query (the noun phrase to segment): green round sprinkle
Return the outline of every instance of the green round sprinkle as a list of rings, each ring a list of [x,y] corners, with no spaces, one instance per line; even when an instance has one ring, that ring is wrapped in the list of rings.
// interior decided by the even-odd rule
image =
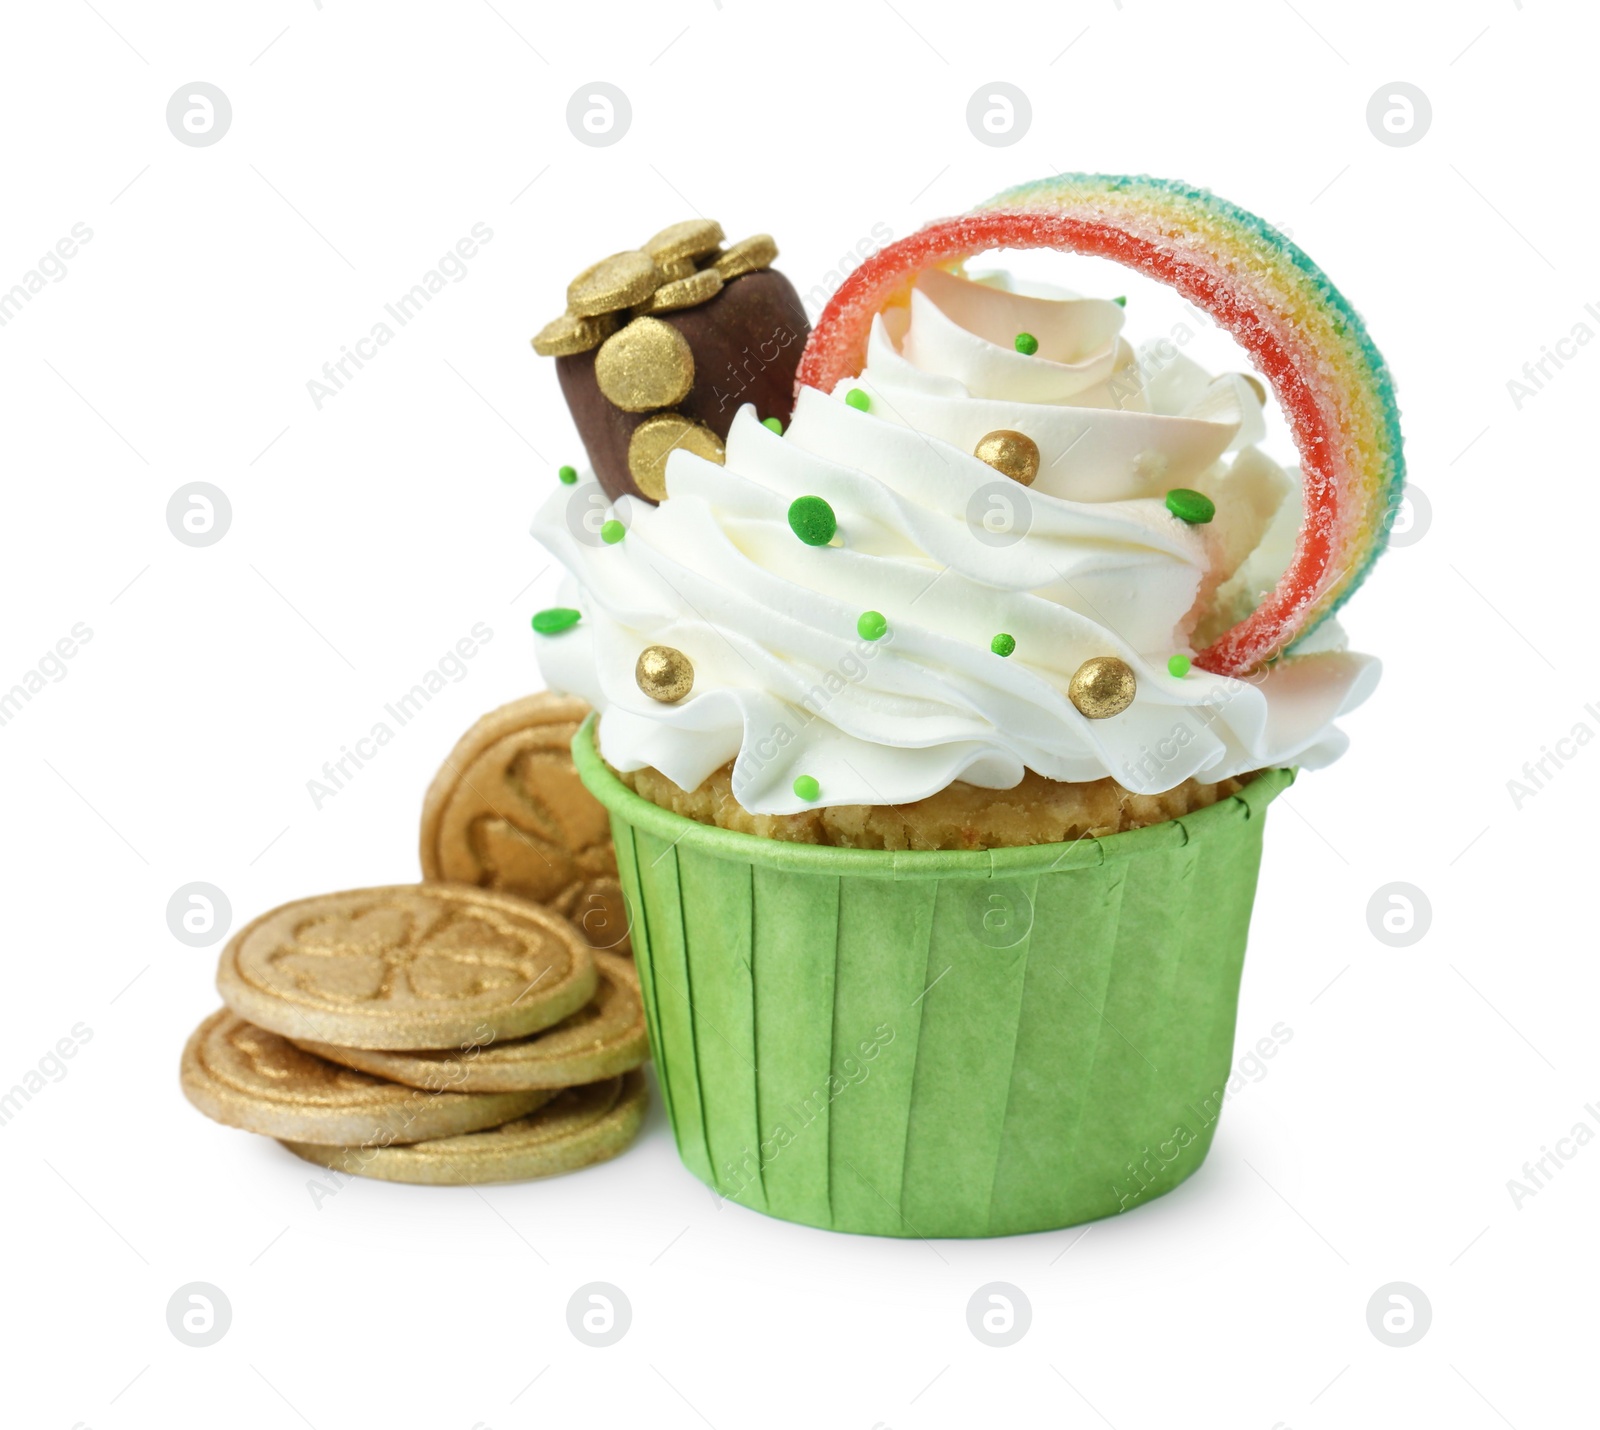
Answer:
[[[837,532],[837,519],[831,506],[822,496],[806,495],[795,499],[788,508],[788,521],[796,536],[807,545],[818,547],[827,545]]]
[[[1112,301],[1121,307],[1126,308],[1127,300],[1126,296],[1120,295],[1113,298]]]
[[[1014,346],[1017,352],[1030,356],[1037,353],[1039,346],[1037,338],[1030,333],[1022,332],[1015,335]]]
[[[882,613],[874,610],[868,610],[860,615],[857,622],[858,635],[865,640],[876,641],[882,638],[887,632],[888,622]]]
[[[814,801],[820,796],[820,785],[814,777],[807,775],[800,775],[793,782],[794,793],[800,798],[808,802]]]
[[[558,478],[564,484],[572,485],[576,483],[578,476],[576,469],[570,465],[561,465],[558,470]]]
[[[871,402],[870,395],[860,388],[853,388],[847,393],[845,401],[850,407],[863,412],[869,410]]]
[[[540,634],[551,635],[565,631],[578,624],[581,619],[581,612],[572,608],[555,607],[539,611],[533,615],[531,624],[534,631]]]
[[[1002,657],[1010,657],[1016,649],[1016,640],[1011,634],[1001,633],[994,636],[989,647],[993,653]]]
[[[762,418],[762,425],[777,434],[781,435],[783,431],[783,425],[780,419],[773,417]]]
[[[1170,656],[1167,665],[1169,674],[1177,678],[1183,678],[1190,672],[1192,662],[1188,656],[1180,653]]]
[[[614,518],[605,521],[600,530],[600,534],[603,541],[608,544],[615,544],[621,541],[625,534],[625,526],[618,520]]]
[[[1215,502],[1201,492],[1184,488],[1175,488],[1166,493],[1165,506],[1177,518],[1189,524],[1205,524],[1212,521],[1216,512]]]

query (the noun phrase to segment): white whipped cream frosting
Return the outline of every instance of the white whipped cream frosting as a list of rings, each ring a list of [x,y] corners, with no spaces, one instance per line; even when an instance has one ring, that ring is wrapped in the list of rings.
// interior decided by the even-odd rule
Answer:
[[[1003,790],[1030,770],[1059,781],[1111,778],[1141,794],[1289,763],[1315,769],[1337,758],[1348,742],[1333,722],[1369,695],[1380,671],[1375,659],[1348,652],[1331,621],[1306,649],[1244,679],[1168,671],[1169,656],[1192,653],[1252,605],[1284,569],[1300,519],[1296,480],[1257,448],[1265,429],[1253,383],[1237,374],[1213,378],[1180,352],[1186,328],[1137,353],[1123,338],[1120,305],[929,271],[908,304],[875,320],[865,371],[830,395],[804,388],[787,431],[775,435],[748,406],[734,418],[722,467],[681,450],[667,461],[668,498],[658,508],[629,497],[610,505],[591,475],[554,493],[537,515],[532,533],[569,572],[560,599],[583,613],[574,629],[538,640],[540,665],[550,687],[582,696],[601,712],[601,753],[619,770],[653,766],[688,790],[731,759],[735,799],[753,813],[788,813],[825,804],[907,804],[960,781]],[[1087,658],[1119,655],[1137,675],[1133,705],[1111,719],[1086,719],[1067,698],[1070,678]],[[643,694],[633,673],[640,651],[654,643],[679,648],[694,664],[693,692],[670,706]],[[970,454],[993,429],[1024,431],[1042,453],[1036,482],[1024,489]],[[839,520],[831,545],[808,547],[789,528],[789,504],[806,494],[826,498]],[[1177,486],[1203,491],[1217,504],[1213,522],[1190,527],[1166,511],[1164,493]],[[869,609],[888,619],[882,640],[862,639],[856,621]],[[627,529],[616,545],[599,540],[599,522],[614,515]],[[813,776],[822,793],[809,802],[793,792],[796,776]],[[1013,338],[1025,330],[1039,339],[1036,355],[1018,354]],[[1000,632],[1016,639],[1009,659],[990,650]],[[843,400],[853,387],[870,395],[866,412]]]

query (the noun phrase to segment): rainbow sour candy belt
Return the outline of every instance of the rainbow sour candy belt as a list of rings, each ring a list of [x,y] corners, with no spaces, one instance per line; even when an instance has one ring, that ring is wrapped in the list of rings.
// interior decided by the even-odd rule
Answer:
[[[1271,384],[1290,424],[1302,460],[1305,511],[1294,554],[1278,584],[1255,611],[1198,655],[1196,665],[1219,674],[1239,675],[1275,656],[1339,607],[1365,576],[1384,545],[1402,494],[1404,468],[1397,410],[1389,372],[1355,311],[1317,266],[1293,243],[1259,218],[1201,189],[1147,177],[1064,174],[1009,189],[963,217],[936,222],[876,253],[849,276],[820,316],[800,364],[796,383],[828,390],[863,366],[872,318],[887,305],[906,302],[918,272],[999,248],[1050,248],[1112,259],[1169,285],[1231,332]]]

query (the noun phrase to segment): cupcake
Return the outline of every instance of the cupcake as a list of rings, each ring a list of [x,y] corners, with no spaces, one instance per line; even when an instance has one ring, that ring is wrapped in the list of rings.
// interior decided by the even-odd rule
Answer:
[[[1066,175],[1024,187],[890,245],[853,272],[809,332],[793,290],[770,269],[775,244],[724,246],[700,223],[689,255],[658,239],[607,262],[640,278],[605,314],[568,310],[591,346],[557,359],[590,466],[564,471],[533,532],[568,573],[561,606],[534,617],[545,680],[595,707],[573,746],[581,777],[610,811],[658,1071],[683,1161],[710,1186],[741,1205],[821,1227],[902,1236],[977,1236],[1055,1228],[1137,1206],[1193,1173],[1209,1148],[1229,1071],[1238,989],[1267,806],[1295,775],[1333,762],[1347,744],[1335,722],[1373,690],[1377,661],[1347,650],[1333,615],[1380,550],[1403,476],[1392,387],[1358,317],[1306,256],[1260,220],[1202,191],[1151,179]],[[1261,374],[1208,373],[1184,352],[1186,328],[1140,345],[1122,301],[1024,284],[974,262],[990,251],[1033,246],[1106,256],[1168,283],[1238,338]],[[633,330],[673,316],[655,295],[722,265],[729,274],[690,324]],[[1262,450],[1269,385],[1290,420],[1301,464],[1286,469]],[[715,403],[728,354],[742,354],[745,401]]]

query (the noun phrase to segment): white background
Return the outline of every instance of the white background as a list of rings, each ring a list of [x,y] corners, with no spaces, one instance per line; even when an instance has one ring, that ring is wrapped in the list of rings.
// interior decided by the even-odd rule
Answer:
[[[0,289],[82,222],[94,237],[0,333],[5,519],[0,689],[20,679],[78,621],[94,636],[1,732],[8,993],[0,1013],[3,1088],[82,1022],[93,1037],[0,1133],[5,1172],[4,1421],[30,1427],[663,1425],[1248,1427],[1591,1425],[1599,1145],[1587,1144],[1518,1207],[1506,1183],[1580,1121],[1600,1132],[1592,836],[1600,747],[1588,745],[1517,809],[1506,782],[1580,721],[1600,733],[1592,608],[1596,487],[1591,431],[1600,346],[1586,347],[1519,409],[1506,384],[1600,303],[1593,267],[1594,14],[1541,0],[1432,4],[1091,2],[947,7],[880,0],[667,0],[637,5],[265,3],[234,6],[69,1],[7,8],[1,114],[8,137]],[[1165,174],[1207,185],[1289,229],[1359,305],[1398,376],[1411,471],[1433,510],[1426,533],[1388,556],[1346,613],[1351,639],[1388,668],[1340,766],[1303,779],[1274,809],[1240,1012],[1238,1057],[1280,1021],[1294,1036],[1230,1104],[1204,1170],[1169,1197],[1085,1231],[937,1245],[825,1235],[718,1204],[678,1163],[658,1106],[635,1150],[581,1176],[479,1192],[355,1183],[316,1206],[308,1167],[269,1141],[211,1125],[181,1099],[175,1074],[185,1035],[214,1006],[213,957],[168,934],[167,898],[193,879],[221,886],[238,922],[292,896],[416,877],[415,823],[426,779],[474,717],[538,684],[527,620],[555,588],[525,528],[559,461],[583,460],[549,366],[527,348],[580,266],[699,210],[738,235],[770,230],[800,291],[837,282],[838,258],[883,224],[895,235],[1058,168]],[[305,385],[479,221],[494,235],[449,288],[320,411]],[[319,811],[306,784],[480,620],[494,637],[439,698]],[[1030,1333],[1008,1350],[981,1345],[966,1327],[968,1297],[991,1280],[1019,1286],[1033,1305]],[[627,92],[633,127],[611,148],[585,147],[566,128],[568,96],[598,78]],[[592,1280],[625,1290],[633,1327],[609,1350],[581,1345],[566,1328],[568,1296]],[[970,95],[998,79],[1030,95],[1033,127],[1011,147],[980,145],[964,120]],[[193,550],[167,530],[168,497],[196,479],[227,492],[233,524],[217,545]],[[181,145],[164,122],[169,96],[198,79],[229,95],[232,128],[210,148]],[[192,1280],[222,1287],[234,1316],[221,1342],[196,1350],[168,1332],[167,1299]],[[1392,1280],[1421,1287],[1434,1311],[1426,1337],[1396,1350],[1368,1330],[1367,1300]],[[1369,96],[1400,79],[1432,100],[1432,128],[1410,147],[1381,144],[1365,122]],[[1425,891],[1432,927],[1407,949],[1370,933],[1368,899],[1393,880]],[[1167,323],[1154,290],[1101,274],[1095,292],[1128,291],[1135,337]]]

